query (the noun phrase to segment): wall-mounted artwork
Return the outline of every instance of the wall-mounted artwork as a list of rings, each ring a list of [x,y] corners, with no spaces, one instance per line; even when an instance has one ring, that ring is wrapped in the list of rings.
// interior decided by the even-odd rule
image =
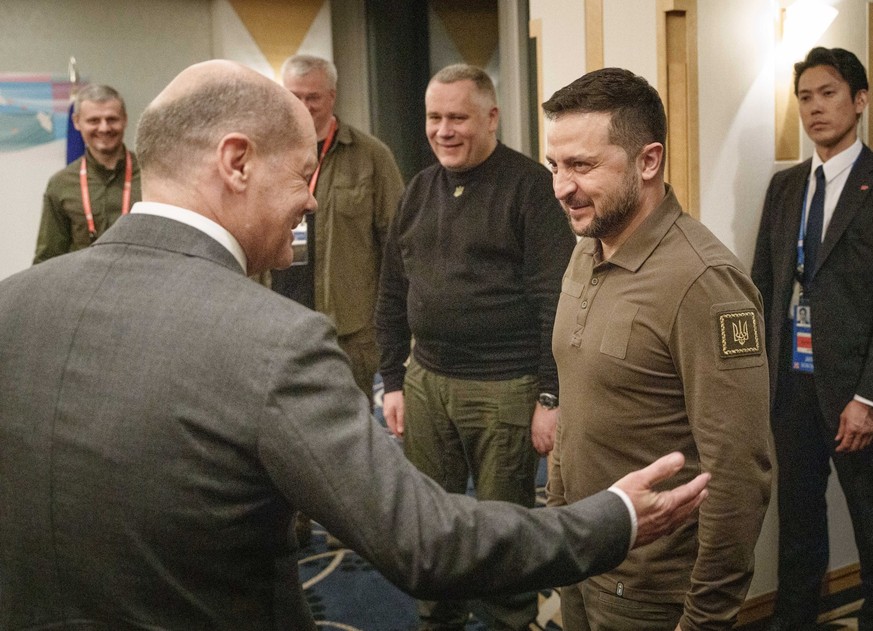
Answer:
[[[69,109],[72,84],[65,78],[34,74],[0,73],[0,152],[17,151],[56,140],[65,139],[69,122]]]

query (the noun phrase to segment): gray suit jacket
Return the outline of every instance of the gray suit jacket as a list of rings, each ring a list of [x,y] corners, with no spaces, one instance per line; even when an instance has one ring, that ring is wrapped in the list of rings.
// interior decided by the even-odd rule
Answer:
[[[288,553],[287,528],[293,511],[299,507],[368,559],[395,584],[414,595],[456,597],[577,582],[586,575],[611,568],[625,557],[630,527],[626,509],[617,496],[605,492],[573,507],[530,511],[511,505],[448,495],[408,463],[399,448],[373,420],[326,319],[248,280],[230,254],[204,233],[169,219],[137,214],[125,216],[90,248],[46,262],[0,282],[0,629],[42,628],[63,623],[81,628],[234,629],[307,628],[312,621],[277,621],[274,614],[275,561]]]
[[[808,293],[811,306],[816,391],[825,420],[835,434],[838,428],[840,413],[855,394],[873,400],[873,291],[870,284],[873,277],[873,153],[865,145],[850,173],[818,253],[816,268]],[[752,269],[752,277],[761,292],[764,303],[770,371],[771,393],[775,396],[780,353],[784,352],[781,331],[787,317],[795,275],[797,244],[805,186],[810,172],[811,159],[801,164],[775,174],[767,191]]]

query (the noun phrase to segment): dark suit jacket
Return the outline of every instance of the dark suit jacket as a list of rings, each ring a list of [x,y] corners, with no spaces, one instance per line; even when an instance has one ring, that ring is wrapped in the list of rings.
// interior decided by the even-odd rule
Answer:
[[[81,628],[222,629],[305,628],[312,623],[274,620],[274,560],[288,553],[287,528],[293,509],[301,508],[368,559],[398,586],[418,596],[463,596],[576,582],[587,574],[612,568],[625,556],[631,524],[620,498],[607,492],[566,510],[524,508],[448,495],[408,463],[398,447],[372,418],[327,319],[247,279],[232,256],[210,237],[177,221],[134,213],[123,218],[91,248],[40,264],[0,283],[0,629],[20,629],[79,623]]]
[[[818,254],[816,269],[807,294],[811,305],[813,351],[816,389],[823,416],[835,434],[839,424],[839,415],[855,394],[873,399],[873,238],[873,153],[865,146],[850,173]],[[767,192],[756,247],[752,277],[761,292],[764,303],[771,376],[771,396],[775,394],[780,353],[785,352],[781,331],[788,314],[796,264],[797,244],[804,192],[812,161],[808,161],[774,175]]]

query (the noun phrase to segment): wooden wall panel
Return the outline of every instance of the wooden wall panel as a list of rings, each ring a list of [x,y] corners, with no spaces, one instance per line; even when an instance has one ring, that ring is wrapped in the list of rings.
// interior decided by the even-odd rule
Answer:
[[[697,48],[697,33],[696,0],[658,0],[658,48],[659,68],[658,89],[666,108],[668,125],[665,178],[672,186],[683,208],[693,216],[699,218],[699,144]]]

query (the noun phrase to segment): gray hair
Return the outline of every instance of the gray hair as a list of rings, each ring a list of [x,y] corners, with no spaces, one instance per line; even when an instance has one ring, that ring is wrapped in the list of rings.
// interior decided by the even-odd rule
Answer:
[[[336,67],[331,61],[314,55],[299,54],[287,58],[281,68],[280,73],[283,83],[287,76],[304,76],[315,70],[319,70],[323,72],[328,80],[330,89],[335,90],[337,85],[337,81],[338,77]]]
[[[431,78],[430,83],[436,82],[448,84],[466,80],[472,81],[475,85],[478,93],[485,97],[490,103],[496,105],[497,101],[495,87],[489,75],[481,68],[467,64],[461,63],[446,66],[442,69]]]
[[[77,91],[74,99],[73,110],[75,114],[79,113],[83,101],[90,101],[100,103],[115,100],[120,103],[123,115],[127,116],[125,103],[118,91],[108,85],[94,84],[88,84]]]

